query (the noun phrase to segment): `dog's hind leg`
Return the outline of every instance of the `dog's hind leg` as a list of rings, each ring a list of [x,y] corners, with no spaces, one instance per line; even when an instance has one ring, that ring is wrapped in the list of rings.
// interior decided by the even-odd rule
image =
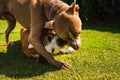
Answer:
[[[7,45],[11,45],[11,41],[9,41],[9,35],[11,31],[15,28],[16,24],[16,20],[11,14],[7,13],[2,16],[7,20],[8,24],[8,26],[5,32],[6,41]]]

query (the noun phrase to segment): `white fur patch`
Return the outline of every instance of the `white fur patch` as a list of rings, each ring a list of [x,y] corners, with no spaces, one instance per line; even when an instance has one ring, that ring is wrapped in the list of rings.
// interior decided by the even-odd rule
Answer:
[[[58,40],[56,40],[57,38],[56,36],[51,42],[50,44],[45,46],[45,49],[50,53],[58,53],[60,51],[61,47],[58,46],[56,41]],[[51,51],[54,49],[54,52]]]
[[[74,52],[76,50],[71,47],[68,48],[64,48],[60,50],[62,53],[67,53]]]
[[[36,55],[32,55],[32,57],[37,58],[39,58],[39,54],[34,54]]]
[[[33,45],[29,43],[28,48],[29,49],[33,48]]]
[[[52,44],[48,44],[50,45],[45,46],[45,49],[50,53],[52,53],[52,49],[50,49],[54,46]]]
[[[59,52],[61,49],[60,45],[59,47],[57,43],[58,42],[56,42],[58,37],[54,37],[51,42],[51,43],[45,46],[45,49],[50,53],[59,53]],[[73,51],[73,47],[72,49],[70,48],[63,50],[64,53],[72,52]],[[29,49],[34,48],[32,44],[29,43],[28,48]],[[32,55],[35,56],[37,55]],[[54,52],[53,50],[54,48]]]
[[[81,38],[80,40],[76,40],[77,44],[81,45]]]

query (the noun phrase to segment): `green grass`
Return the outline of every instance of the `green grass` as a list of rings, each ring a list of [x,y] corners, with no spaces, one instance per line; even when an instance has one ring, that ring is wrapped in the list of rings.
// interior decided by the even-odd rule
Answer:
[[[63,61],[68,63],[72,65],[72,69],[58,69],[46,62],[42,62],[38,64],[36,62],[35,64],[35,59],[26,57],[23,53],[21,49],[20,39],[20,35],[19,33],[21,28],[19,24],[17,24],[17,26],[12,33],[11,32],[10,38],[14,43],[15,44],[11,47],[7,47],[5,41],[5,34],[4,34],[6,27],[7,29],[7,24],[4,20],[0,20],[0,80],[120,80],[120,30],[119,25],[83,25],[83,31],[81,34],[82,43],[82,47],[77,51],[72,53],[67,54],[63,54],[54,56],[57,60]]]

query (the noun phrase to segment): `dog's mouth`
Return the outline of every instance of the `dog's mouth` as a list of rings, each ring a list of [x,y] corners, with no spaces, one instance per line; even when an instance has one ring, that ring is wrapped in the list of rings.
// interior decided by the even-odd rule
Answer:
[[[77,50],[81,47],[77,44],[73,44],[69,43],[70,46],[76,50]]]
[[[59,45],[66,45],[67,44],[73,48],[73,49],[78,50],[79,49],[81,45],[81,41],[80,38],[76,39],[67,38],[66,40],[66,38],[64,39],[59,38],[62,40],[57,41]]]
[[[81,45],[81,41],[79,40],[68,40],[68,44],[73,48],[76,50],[78,50],[79,49]]]

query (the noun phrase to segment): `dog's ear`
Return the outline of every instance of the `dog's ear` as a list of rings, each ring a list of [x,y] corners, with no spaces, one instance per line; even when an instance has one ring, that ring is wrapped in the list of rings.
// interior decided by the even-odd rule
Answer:
[[[69,9],[68,8],[67,13],[74,15],[72,14],[78,14],[79,10],[79,5],[76,5],[76,0],[74,0],[74,1],[71,5]]]
[[[45,28],[50,29],[54,29],[53,25],[54,21],[54,20],[46,22],[45,23],[44,29]]]

